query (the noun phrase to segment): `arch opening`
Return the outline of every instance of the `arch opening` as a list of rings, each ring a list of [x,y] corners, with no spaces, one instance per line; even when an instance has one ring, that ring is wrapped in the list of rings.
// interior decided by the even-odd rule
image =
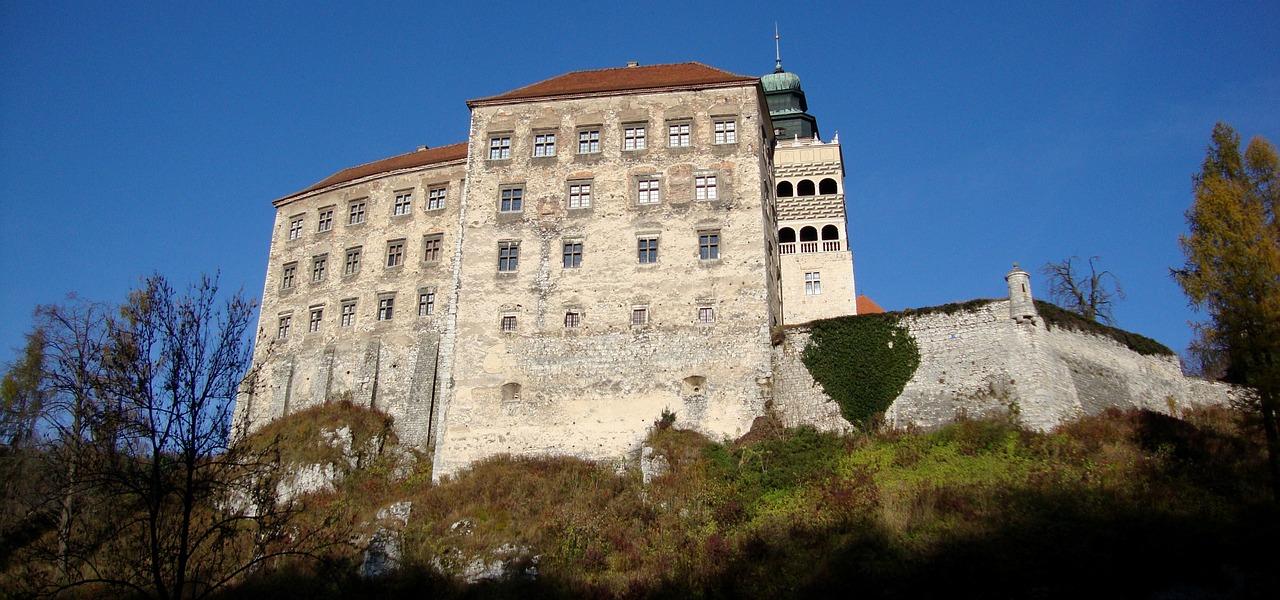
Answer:
[[[777,184],[777,197],[789,197],[793,196],[793,187],[791,183],[786,181],[782,181]]]
[[[836,180],[829,178],[822,179],[819,184],[819,193],[825,195],[838,193],[838,186]]]
[[[815,195],[815,186],[813,181],[805,179],[799,182],[796,188],[798,196],[811,196]]]

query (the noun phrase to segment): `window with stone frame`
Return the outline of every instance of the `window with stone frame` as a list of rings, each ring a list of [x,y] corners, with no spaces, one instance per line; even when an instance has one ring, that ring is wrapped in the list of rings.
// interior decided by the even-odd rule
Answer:
[[[320,209],[318,216],[318,221],[317,232],[326,232],[332,230],[334,209],[331,207]]]
[[[631,322],[631,326],[644,326],[649,324],[649,311],[648,306],[638,305],[632,307]]]
[[[489,154],[488,156],[490,160],[500,160],[510,158],[511,146],[511,138],[509,134],[490,136],[489,145]]]
[[[647,144],[646,135],[647,126],[642,124],[632,124],[623,126],[623,150],[628,151],[641,150],[645,149]]]
[[[821,279],[820,272],[806,272],[804,275],[805,295],[821,295]]]
[[[639,205],[646,205],[659,204],[661,201],[661,195],[660,190],[661,184],[660,180],[657,176],[645,175],[638,178],[637,183],[638,195],[637,200]]]
[[[427,262],[432,262],[440,260],[442,251],[442,234],[430,234],[424,236],[423,251],[423,260]]]
[[[428,192],[426,211],[436,210],[443,209],[446,204],[446,198],[447,192],[445,187],[437,187],[435,188],[431,188]]]
[[[500,196],[499,211],[504,213],[515,212],[522,212],[523,188],[519,186],[504,187],[500,191]]]
[[[418,301],[418,316],[430,316],[434,313],[435,305],[435,299],[436,293],[434,289],[419,290]]]
[[[638,250],[638,262],[641,264],[656,264],[658,260],[659,237],[655,236],[643,236],[638,238],[637,246]]]
[[[327,254],[321,254],[313,257],[312,264],[312,282],[322,282],[327,276]]]
[[[291,315],[281,315],[278,319],[277,339],[285,339],[289,336],[291,325]]]
[[[346,276],[357,274],[360,269],[362,247],[354,247],[346,250],[345,255],[343,269],[343,275]]]
[[[501,332],[515,332],[517,329],[517,317],[514,315],[504,315],[501,319]]]
[[[518,241],[501,241],[498,246],[498,272],[515,272],[518,267],[520,245]]]
[[[691,122],[669,123],[668,128],[669,147],[687,147],[691,145]]]
[[[394,312],[395,298],[393,295],[380,296],[378,300],[377,321],[388,321],[392,320]]]
[[[386,267],[398,267],[404,264],[405,252],[405,240],[401,239],[388,242],[387,249],[387,258]]]
[[[412,190],[395,191],[393,207],[393,216],[402,216],[410,214],[412,205]]]
[[[711,230],[707,231],[701,231],[698,233],[699,245],[699,254],[700,260],[716,260],[720,258],[720,234],[718,230]]]
[[[533,157],[551,157],[556,155],[556,133],[544,132],[542,133],[535,133],[534,138]]]
[[[715,322],[715,314],[714,307],[709,305],[702,305],[697,308],[697,322],[700,324],[709,324]]]
[[[366,203],[363,199],[349,204],[348,219],[348,225],[355,225],[363,223],[365,219]]]
[[[578,154],[586,154],[599,153],[601,149],[600,144],[600,128],[586,128],[578,131]]]
[[[314,307],[310,309],[310,315],[308,329],[310,333],[320,332],[321,330],[323,319],[323,307]]]
[[[297,262],[293,263],[287,263],[283,265],[281,279],[281,289],[293,289],[296,285],[296,280]]]
[[[565,313],[564,322],[564,328],[577,328],[580,326],[581,318],[581,312],[572,310]]]
[[[568,209],[576,209],[589,208],[591,205],[592,185],[592,181],[578,181],[569,183],[568,204]]]
[[[714,121],[714,131],[713,144],[732,144],[737,142],[736,131],[736,120],[730,119],[718,119]]]
[[[583,254],[583,242],[580,240],[567,240],[563,242],[563,268],[580,268]]]
[[[340,327],[349,327],[354,325],[356,316],[356,300],[344,300],[341,305],[340,322]]]
[[[713,174],[699,174],[695,176],[695,199],[700,200],[713,200],[718,198],[718,186],[717,175]]]
[[[290,226],[288,236],[288,240],[295,240],[301,238],[303,229],[304,217],[300,216],[296,216],[290,222]]]

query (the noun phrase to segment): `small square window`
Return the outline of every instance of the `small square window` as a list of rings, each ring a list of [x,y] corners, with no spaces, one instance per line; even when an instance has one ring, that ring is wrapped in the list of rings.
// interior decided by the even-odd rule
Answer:
[[[290,221],[290,227],[288,237],[289,240],[295,240],[301,238],[303,229],[303,224],[304,220],[303,217],[297,217]]]
[[[445,207],[446,193],[446,189],[442,187],[440,188],[434,188],[428,191],[427,211],[443,209]]]
[[[731,144],[736,143],[736,120],[718,120],[714,122],[714,144]]]
[[[642,150],[646,148],[646,126],[642,125],[628,125],[624,127],[623,150]]]
[[[638,181],[638,204],[644,205],[651,204],[657,204],[661,202],[660,189],[660,179],[650,176],[641,176]]]
[[[511,139],[509,135],[495,136],[490,138],[489,151],[489,159],[492,160],[510,159]]]
[[[291,315],[279,316],[278,324],[277,337],[279,339],[286,339],[289,334],[291,326]]]
[[[649,320],[649,313],[647,307],[641,307],[637,306],[632,308],[631,325],[634,326],[643,326],[648,324]]]
[[[312,280],[314,282],[321,282],[327,277],[327,253],[313,257]]]
[[[569,311],[565,313],[564,322],[564,328],[577,328],[580,326],[581,316],[581,312]]]
[[[392,320],[394,308],[394,297],[389,296],[380,298],[378,307],[377,318],[378,321],[387,321]]]
[[[509,188],[503,188],[500,193],[500,212],[522,212],[522,203],[523,189],[520,187],[511,187]]]
[[[326,232],[332,230],[333,222],[333,216],[334,210],[331,208],[321,209],[318,216],[318,223],[317,232]]]
[[[698,200],[710,200],[718,198],[717,179],[717,175],[697,175],[695,178],[695,198]]]
[[[505,241],[499,243],[499,255],[498,272],[512,272],[517,271],[519,254],[519,241]]]
[[[420,291],[418,299],[418,316],[429,316],[434,313],[435,303],[435,291]]]
[[[821,295],[821,285],[820,272],[806,272],[804,276],[805,286],[805,295]]]
[[[591,182],[579,182],[575,183],[570,183],[569,190],[568,208],[573,209],[588,208],[591,204],[591,190],[592,186]]]
[[[578,132],[578,154],[596,153],[600,152],[600,133],[599,129],[587,129]]]
[[[707,324],[715,322],[714,308],[710,306],[700,306],[697,310],[697,322],[701,324]]]
[[[658,258],[658,237],[643,237],[638,239],[638,262],[641,264],[653,264],[657,262]]]
[[[346,250],[343,268],[343,275],[353,275],[359,272],[360,266],[362,248],[357,247]]]
[[[540,134],[535,134],[534,141],[533,157],[550,157],[556,155],[556,135],[553,133],[542,133]]]
[[[442,240],[442,233],[424,236],[424,247],[423,260],[430,262],[437,261],[441,258]]]
[[[281,280],[281,289],[290,289],[295,287],[296,283],[296,279],[297,263],[288,263],[283,266]]]
[[[675,123],[669,125],[669,147],[687,147],[691,145],[690,135],[691,123]]]
[[[354,202],[349,205],[349,212],[348,225],[354,225],[362,223],[365,221],[365,214],[366,204],[363,200],[358,202]]]
[[[405,244],[404,240],[396,240],[388,243],[386,267],[397,267],[404,264],[404,256]]]
[[[340,325],[342,327],[349,327],[354,325],[356,313],[356,303],[353,299],[348,301],[344,301],[341,306]]]
[[[504,315],[501,320],[501,331],[506,332],[515,332],[517,329],[517,317],[513,315]]]
[[[321,327],[323,319],[323,308],[312,308],[310,311],[310,317],[308,329],[309,332],[314,333],[321,331]]]
[[[412,203],[412,190],[396,192],[393,207],[393,216],[401,216],[410,214]]]
[[[719,233],[713,231],[699,232],[699,251],[701,260],[715,260],[720,258],[719,248],[720,242]]]
[[[583,243],[580,241],[567,241],[563,243],[563,264],[564,268],[577,268],[581,265],[583,250]]]

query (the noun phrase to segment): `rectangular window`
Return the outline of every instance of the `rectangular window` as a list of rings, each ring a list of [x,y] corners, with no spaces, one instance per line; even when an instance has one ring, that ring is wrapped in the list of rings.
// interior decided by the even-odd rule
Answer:
[[[356,312],[356,303],[353,299],[349,301],[344,301],[341,306],[340,325],[342,327],[349,327],[354,324]]]
[[[517,271],[519,254],[519,242],[513,241],[499,242],[499,255],[498,272],[512,272]]]
[[[714,308],[709,306],[700,306],[697,310],[697,322],[701,324],[707,324],[715,322]]]
[[[501,331],[506,332],[513,332],[517,330],[517,318],[513,315],[506,315],[502,317],[501,324]]]
[[[699,232],[699,251],[701,260],[714,260],[719,259],[719,247],[720,241],[718,232],[711,231],[709,232]]]
[[[297,217],[291,221],[290,226],[288,240],[294,240],[298,239],[302,236],[303,224],[303,217]]]
[[[646,148],[646,127],[642,125],[631,125],[624,127],[624,137],[623,150],[641,150]]]
[[[660,180],[655,177],[647,177],[641,177],[638,181],[638,203],[643,205],[648,204],[656,204],[660,203]]]
[[[291,316],[289,315],[279,316],[278,324],[277,339],[284,339],[288,337],[291,325]]]
[[[731,144],[736,143],[736,121],[732,120],[714,121],[714,144]]]
[[[690,133],[691,123],[677,123],[669,125],[669,147],[687,147],[691,145],[690,138]]]
[[[429,235],[424,237],[424,250],[423,257],[424,261],[437,261],[440,259],[442,244],[442,234]]]
[[[591,190],[592,184],[589,182],[581,182],[579,183],[571,183],[569,187],[569,193],[568,208],[572,209],[587,208],[591,206]]]
[[[394,308],[394,297],[381,297],[379,301],[377,316],[377,321],[387,321],[392,320]]]
[[[323,319],[323,308],[312,308],[310,311],[310,317],[308,331],[312,333],[320,332]]]
[[[489,154],[489,160],[495,160],[506,159],[510,158],[511,139],[509,135],[490,137]]]
[[[641,264],[652,264],[657,262],[658,254],[658,237],[646,237],[638,239],[638,262]]]
[[[522,201],[523,191],[521,187],[503,188],[500,194],[500,212],[522,212]]]
[[[428,191],[427,211],[442,209],[445,207],[446,193],[446,188],[434,188]]]
[[[364,222],[365,218],[365,201],[352,202],[349,207],[349,214],[348,225],[356,225]]]
[[[580,324],[581,314],[575,311],[570,311],[565,313],[564,322],[564,328],[578,328]]]
[[[315,282],[321,282],[327,277],[327,254],[324,254],[313,257],[312,281]]]
[[[281,289],[290,289],[296,286],[296,277],[297,263],[290,263],[283,266],[281,281]]]
[[[418,316],[429,316],[434,313],[435,297],[435,291],[423,291],[419,293],[418,306]]]
[[[404,240],[396,240],[388,243],[386,267],[396,267],[404,264],[404,254],[405,244]]]
[[[393,216],[399,216],[407,215],[411,212],[412,198],[412,190],[396,192],[393,208]]]
[[[718,198],[717,185],[717,175],[699,175],[695,177],[695,198],[698,200],[711,200]]]
[[[599,129],[589,129],[587,130],[582,130],[578,132],[578,154],[596,153],[600,152],[600,133]]]
[[[361,256],[361,248],[357,247],[346,250],[343,271],[343,275],[353,275],[359,272]]]
[[[578,268],[581,264],[583,249],[583,243],[580,241],[567,241],[563,243],[563,264],[564,268]]]
[[[806,272],[804,276],[805,286],[805,295],[821,295],[821,287],[820,272]]]
[[[648,324],[649,320],[648,308],[638,306],[632,308],[631,326],[643,326]]]
[[[556,152],[556,135],[553,133],[543,133],[541,134],[535,134],[533,156],[538,157],[548,157],[555,156]]]
[[[323,209],[319,212],[318,221],[318,227],[317,232],[326,232],[332,229],[334,209],[330,208]]]

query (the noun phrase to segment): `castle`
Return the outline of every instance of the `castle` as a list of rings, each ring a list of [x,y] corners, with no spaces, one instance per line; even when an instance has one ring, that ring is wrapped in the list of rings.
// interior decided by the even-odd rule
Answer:
[[[431,452],[439,475],[494,453],[559,453],[611,459],[629,452],[663,411],[677,412],[682,424],[715,436],[741,435],[766,408],[773,369],[771,330],[776,326],[857,312],[844,205],[842,155],[837,137],[823,142],[796,75],[782,70],[780,59],[774,72],[761,78],[737,75],[697,63],[626,67],[569,73],[499,95],[470,101],[471,131],[467,142],[412,152],[340,171],[311,187],[278,199],[255,356],[263,377],[237,401],[237,422],[253,427],[291,412],[343,396],[393,415],[400,440]]]

